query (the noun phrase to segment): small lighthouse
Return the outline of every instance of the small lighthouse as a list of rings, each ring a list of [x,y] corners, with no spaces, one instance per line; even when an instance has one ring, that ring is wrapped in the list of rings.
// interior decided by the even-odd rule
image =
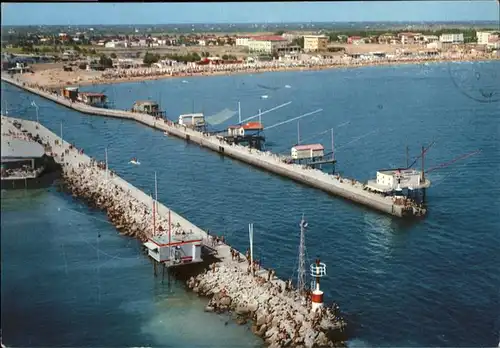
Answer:
[[[320,262],[320,259],[316,259],[316,262],[310,266],[311,273],[310,274],[312,279],[314,279],[313,283],[313,289],[311,297],[312,305],[312,312],[315,312],[323,307],[323,291],[320,290],[320,278],[326,276],[326,265]]]

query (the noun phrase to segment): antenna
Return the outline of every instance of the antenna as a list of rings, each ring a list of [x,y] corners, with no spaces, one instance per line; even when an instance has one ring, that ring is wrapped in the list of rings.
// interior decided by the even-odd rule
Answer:
[[[300,235],[299,256],[298,275],[297,284],[297,288],[300,294],[305,290],[305,276],[306,272],[305,267],[305,230],[308,225],[305,219],[303,214],[300,224]]]
[[[297,121],[297,143],[299,146],[300,142],[300,121]]]
[[[153,231],[152,236],[156,235],[155,234],[156,229],[155,214],[155,203],[153,198],[150,192],[150,196],[152,201],[152,205],[153,221]]]
[[[406,169],[408,169],[409,165],[409,148],[407,144],[406,149]]]
[[[241,104],[238,100],[238,107],[239,123],[241,124],[242,121],[241,116]]]
[[[424,168],[424,164],[425,150],[423,145],[422,148],[422,166],[421,171],[422,169],[421,178],[422,183],[425,183],[425,177]]]

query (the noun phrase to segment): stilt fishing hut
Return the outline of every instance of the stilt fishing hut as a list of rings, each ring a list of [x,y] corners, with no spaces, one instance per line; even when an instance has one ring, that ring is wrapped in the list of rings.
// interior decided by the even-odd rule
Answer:
[[[229,126],[227,130],[227,134],[219,136],[227,142],[231,144],[238,144],[261,150],[265,142],[265,137],[263,133],[264,127],[261,122],[249,122],[239,125]]]
[[[163,118],[167,115],[165,115],[165,111],[161,111],[158,103],[154,101],[150,100],[143,100],[141,101],[136,101],[133,105],[131,111],[133,112],[146,114],[159,118]]]

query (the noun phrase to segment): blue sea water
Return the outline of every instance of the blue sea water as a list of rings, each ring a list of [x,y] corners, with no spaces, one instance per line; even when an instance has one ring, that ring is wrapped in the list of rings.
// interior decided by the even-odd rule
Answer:
[[[308,218],[307,253],[311,260],[318,256],[328,265],[328,276],[322,284],[327,300],[337,301],[350,319],[354,346],[497,346],[500,327],[499,220],[500,89],[498,85],[499,62],[393,66],[368,68],[226,76],[163,80],[84,88],[108,94],[118,108],[130,108],[135,99],[158,99],[170,116],[199,110],[210,116],[227,109],[235,111],[240,100],[244,118],[292,100],[291,104],[261,117],[266,127],[320,108],[324,111],[300,121],[301,138],[306,142],[320,142],[330,148],[329,128],[334,127],[338,170],[346,176],[364,180],[374,176],[377,169],[405,165],[405,145],[415,158],[421,146],[436,141],[426,156],[425,167],[431,169],[458,156],[480,149],[481,153],[450,166],[427,173],[433,185],[428,191],[429,214],[424,220],[411,223],[386,216],[210,152],[135,123],[80,114],[2,83],[2,96],[7,102],[10,114],[34,120],[35,110],[29,107],[32,99],[39,105],[41,122],[59,134],[62,121],[64,138],[84,149],[89,154],[102,160],[107,146],[110,167],[147,193],[153,189],[154,172],[158,172],[159,200],[201,227],[226,236],[230,243],[244,251],[248,246],[247,223],[255,223],[254,241],[256,254],[266,267],[274,267],[281,278],[296,277],[299,235],[298,222],[302,213]],[[100,214],[86,210],[58,192],[40,192],[40,198],[2,197],[2,322],[19,312],[26,318],[2,326],[5,342],[23,346],[38,341],[50,346],[82,341],[81,345],[117,346],[123,341],[160,346],[183,340],[176,324],[180,312],[188,312],[196,332],[206,328],[218,334],[186,344],[219,346],[223,335],[240,338],[238,344],[256,344],[245,328],[217,325],[217,316],[203,316],[201,302],[176,287],[173,294],[153,280],[147,259],[139,255],[136,243],[118,236],[110,225],[92,218]],[[296,121],[266,131],[269,150],[285,153],[297,140]],[[81,223],[84,235],[95,242],[96,231],[102,228],[106,257],[79,239],[80,230],[68,226]],[[76,260],[66,275],[60,249],[65,239]],[[171,297],[180,298],[180,309],[169,314]],[[48,311],[58,317],[51,321],[39,319]],[[127,161],[137,156],[142,166],[130,166]],[[64,331],[65,338],[43,333]],[[4,209],[5,204],[15,205],[17,209]],[[235,117],[218,127],[235,122]],[[151,324],[158,315],[164,319]],[[99,317],[110,319],[98,324]],[[68,213],[57,213],[60,206]],[[96,267],[106,261],[107,267]]]

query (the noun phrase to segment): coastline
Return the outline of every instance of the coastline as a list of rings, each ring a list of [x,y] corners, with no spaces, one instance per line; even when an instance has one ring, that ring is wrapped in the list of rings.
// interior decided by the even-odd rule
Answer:
[[[225,76],[248,74],[248,75],[275,72],[319,71],[323,70],[340,69],[351,69],[367,67],[388,66],[411,65],[425,64],[429,63],[436,64],[450,62],[448,63],[467,62],[487,62],[500,60],[498,57],[484,57],[474,58],[471,57],[467,58],[411,59],[405,60],[401,59],[395,60],[329,64],[322,65],[320,64],[308,66],[267,67],[261,68],[241,67],[241,69],[216,71],[182,72],[174,74],[170,73],[123,77],[104,77],[100,76],[96,78],[83,81],[74,82],[61,80],[57,83],[49,83],[46,78],[34,84],[49,89],[56,89],[68,86],[76,86],[81,87],[99,85],[117,84],[133,82],[151,81],[156,80],[178,78],[202,77]],[[30,78],[25,79],[23,75],[19,76],[25,83],[33,83]]]

